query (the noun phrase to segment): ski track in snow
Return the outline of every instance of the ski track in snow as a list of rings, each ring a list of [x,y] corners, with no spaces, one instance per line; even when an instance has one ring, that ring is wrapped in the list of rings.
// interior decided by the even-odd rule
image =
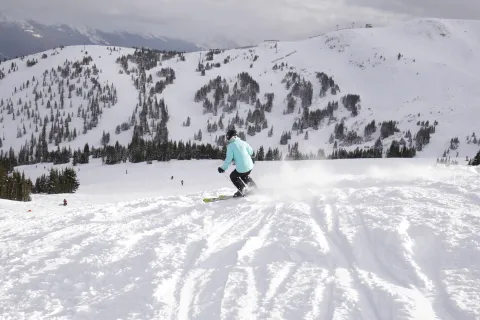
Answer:
[[[443,319],[447,320],[479,319],[480,273],[480,206],[478,174],[460,172],[462,179],[435,181],[419,178],[410,180],[409,184],[400,184],[394,180],[360,177],[350,184],[344,181],[328,187],[307,191],[299,198],[260,194],[245,198],[205,204],[200,200],[208,193],[157,197],[75,207],[59,207],[47,196],[36,198],[33,204],[2,203],[0,230],[1,319],[358,319]],[[35,214],[26,213],[30,207]]]

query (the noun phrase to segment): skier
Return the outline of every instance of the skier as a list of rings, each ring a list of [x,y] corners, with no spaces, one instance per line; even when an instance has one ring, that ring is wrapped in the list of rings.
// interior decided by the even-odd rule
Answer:
[[[232,197],[237,197],[244,196],[243,192],[246,185],[250,187],[257,188],[255,183],[250,176],[249,176],[254,165],[253,161],[251,157],[253,154],[253,149],[249,144],[238,137],[236,131],[233,129],[228,131],[226,135],[227,147],[226,158],[223,165],[217,169],[219,173],[224,173],[233,160],[237,168],[231,172],[230,177],[232,182],[238,190]]]
[[[66,206],[67,205],[67,201],[65,198],[63,201],[63,205]]]

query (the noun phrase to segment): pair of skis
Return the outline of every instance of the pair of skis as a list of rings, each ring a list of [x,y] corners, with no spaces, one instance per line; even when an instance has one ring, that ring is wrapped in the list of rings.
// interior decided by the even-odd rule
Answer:
[[[203,199],[203,202],[207,203],[219,201],[226,200],[234,198],[240,198],[240,199],[245,197],[251,192],[245,191],[247,192],[244,192],[243,196],[235,197],[232,195],[221,195],[214,197],[208,197]]]
[[[243,194],[243,197],[242,196],[238,197],[234,197],[233,195],[220,195],[216,197],[212,197],[206,198],[203,199],[203,202],[208,203],[219,201],[226,200],[234,198],[242,198],[244,197],[250,193],[249,190],[249,188],[242,179],[240,179],[244,185],[245,187]],[[224,176],[228,179],[226,176],[226,175]]]

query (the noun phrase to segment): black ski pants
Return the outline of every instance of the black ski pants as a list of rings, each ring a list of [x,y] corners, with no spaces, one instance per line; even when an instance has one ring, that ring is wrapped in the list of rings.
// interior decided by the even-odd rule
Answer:
[[[245,187],[245,185],[255,187],[256,185],[252,178],[248,175],[250,175],[251,171],[249,171],[244,173],[240,173],[236,170],[233,170],[230,175],[230,178],[232,182],[239,191],[243,191]]]

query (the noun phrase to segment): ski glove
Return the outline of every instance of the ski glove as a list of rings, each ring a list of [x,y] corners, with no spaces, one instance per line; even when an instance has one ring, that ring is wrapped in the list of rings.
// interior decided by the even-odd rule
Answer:
[[[221,173],[225,172],[225,170],[223,168],[219,167],[218,168],[218,172]]]

